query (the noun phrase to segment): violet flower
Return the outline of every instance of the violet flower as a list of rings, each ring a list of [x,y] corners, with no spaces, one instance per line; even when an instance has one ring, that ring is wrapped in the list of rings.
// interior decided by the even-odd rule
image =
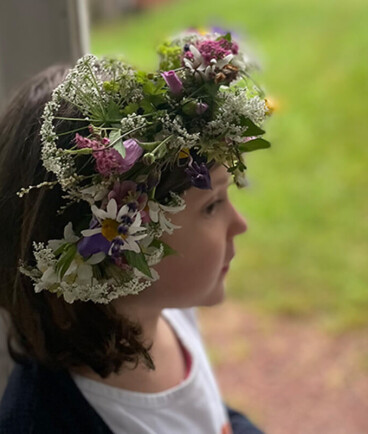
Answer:
[[[77,246],[78,253],[85,258],[90,256],[96,253],[103,252],[108,255],[111,243],[100,233],[99,233],[89,237],[85,237],[80,240]]]
[[[123,142],[123,144],[126,150],[126,153],[123,166],[125,166],[125,168],[124,172],[129,170],[141,156],[143,152],[143,150],[135,139],[128,139]]]
[[[200,189],[212,189],[210,175],[207,167],[203,161],[200,165],[195,161],[189,163],[187,169],[186,167],[185,172],[190,178],[192,185]]]
[[[164,79],[170,90],[174,95],[178,95],[182,92],[183,88],[183,84],[182,82],[174,70],[169,70],[171,71],[166,71],[161,74]]]

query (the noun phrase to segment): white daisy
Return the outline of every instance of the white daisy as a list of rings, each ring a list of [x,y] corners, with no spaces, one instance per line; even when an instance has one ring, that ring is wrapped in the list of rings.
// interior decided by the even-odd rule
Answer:
[[[209,80],[214,74],[220,70],[226,65],[231,62],[235,55],[231,54],[226,56],[222,59],[216,60],[215,58],[210,60],[210,65],[207,65],[205,60],[199,51],[194,45],[190,45],[189,49],[193,55],[193,61],[186,58],[183,59],[185,66],[190,69],[194,73],[199,73],[205,80]]]
[[[128,205],[122,206],[119,211],[115,199],[110,199],[106,207],[106,211],[98,208],[94,205],[90,208],[93,214],[99,222],[101,226],[93,229],[88,229],[81,232],[84,237],[89,237],[101,233],[107,240],[111,242],[111,246],[109,251],[109,255],[116,254],[122,250],[130,250],[139,253],[140,249],[139,245],[137,242],[147,236],[145,227],[141,226],[142,221],[140,213],[136,211],[131,212]]]

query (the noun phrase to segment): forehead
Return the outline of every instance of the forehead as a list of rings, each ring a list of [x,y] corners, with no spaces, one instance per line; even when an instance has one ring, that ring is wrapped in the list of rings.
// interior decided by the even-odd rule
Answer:
[[[227,170],[224,166],[220,165],[221,166],[217,166],[210,170],[211,182],[212,188],[214,188],[218,186],[227,185],[229,184],[230,178],[231,175],[227,172]]]

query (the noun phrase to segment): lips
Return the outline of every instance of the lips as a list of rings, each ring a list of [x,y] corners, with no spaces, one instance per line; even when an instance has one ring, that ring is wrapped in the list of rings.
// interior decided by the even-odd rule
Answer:
[[[229,271],[230,266],[230,262],[231,262],[235,255],[235,251],[236,250],[232,249],[230,257],[226,262],[225,260],[225,264],[222,268],[221,272],[227,273],[225,272]]]
[[[229,269],[229,265],[227,265],[223,267],[221,271],[221,272],[226,273]]]
[[[228,260],[225,260],[225,264],[221,271],[223,272],[227,272],[228,271],[230,267],[230,263],[234,257],[235,255],[235,250],[233,246],[232,246],[230,255]]]

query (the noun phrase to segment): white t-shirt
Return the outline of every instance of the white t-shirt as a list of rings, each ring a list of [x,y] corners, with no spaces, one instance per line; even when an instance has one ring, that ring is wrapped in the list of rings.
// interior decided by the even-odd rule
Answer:
[[[206,355],[197,326],[193,309],[165,309],[162,313],[177,335],[181,343],[190,354],[192,361],[190,373],[184,381],[178,385],[167,390],[157,393],[143,393],[120,389],[74,374],[73,377],[80,390],[90,404],[102,418],[114,434],[229,434],[231,430],[226,411]]]

